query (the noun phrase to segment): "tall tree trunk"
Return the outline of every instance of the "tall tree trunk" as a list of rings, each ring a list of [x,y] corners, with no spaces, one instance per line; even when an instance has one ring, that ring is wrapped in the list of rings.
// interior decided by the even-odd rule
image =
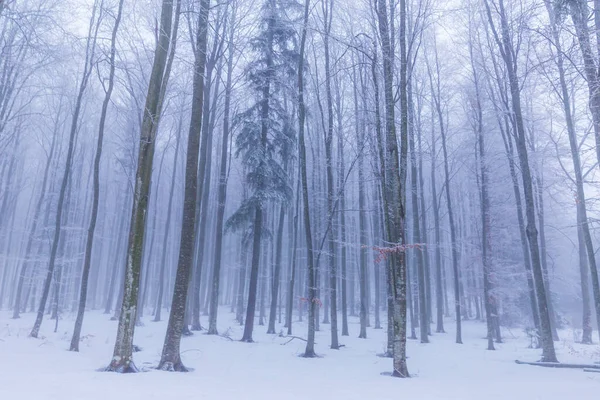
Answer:
[[[359,95],[356,87],[358,83],[354,85],[355,113],[356,111],[355,123],[357,147],[359,148],[358,161],[358,179],[357,183],[358,193],[358,203],[359,207],[358,214],[359,257],[359,282],[360,304],[360,327],[359,338],[367,338],[367,315],[368,311],[367,298],[367,251],[368,241],[367,232],[365,187],[364,166],[364,159],[361,148],[365,147],[365,133],[366,127],[365,114],[366,110],[365,99],[365,85],[362,78],[362,74],[359,71],[361,85],[363,90],[362,103],[363,101],[363,110],[359,113],[358,104]]]
[[[173,202],[177,173],[177,166],[180,161],[178,157],[182,126],[182,116],[180,116],[176,136],[175,151],[173,161],[173,166],[172,170],[168,204],[166,214],[165,228],[161,250],[162,253],[160,265],[160,274],[158,282],[158,293],[154,317],[153,321],[157,322],[161,320],[161,313],[163,305],[163,299],[166,282],[167,264],[167,256],[171,254],[168,249],[168,242],[172,215],[173,213]],[[164,150],[166,153],[167,149]]]
[[[85,249],[80,291],[78,310],[73,333],[70,345],[70,351],[79,351],[79,344],[87,297],[88,283],[91,266],[91,261],[98,210],[100,192],[100,163],[101,159],[105,125],[108,108],[114,86],[116,49],[116,39],[121,19],[124,0],[120,0],[112,31],[110,55],[110,67],[108,81],[108,85],[102,106],[98,132],[97,145],[94,162],[93,191],[93,197],[91,215]]]
[[[126,231],[126,226],[127,218],[123,215],[120,219],[116,241],[117,246],[114,255],[112,266],[112,271],[106,299],[105,306],[104,314],[109,314],[112,308],[114,297],[114,289],[117,284],[117,276],[119,272],[120,274],[122,268],[119,262],[124,240],[123,241]],[[123,209],[126,209],[126,205],[129,203],[125,200]],[[126,200],[127,200],[128,196],[125,196]]]
[[[330,46],[329,39],[333,16],[334,0],[328,0],[321,3],[323,12],[324,24],[324,33],[325,77],[327,112],[327,126],[325,138],[326,167],[327,187],[327,208],[329,216],[329,220],[333,223],[334,215],[334,195],[333,154],[333,141],[334,119],[332,90],[330,56]],[[335,244],[337,232],[334,228],[335,224],[331,223],[328,236],[329,285],[331,326],[330,325],[331,339],[331,349],[339,349],[337,310],[337,264]]]
[[[473,125],[476,135],[479,165],[480,203],[482,230],[481,229],[482,244],[483,284],[485,313],[486,315],[488,350],[495,350],[493,339],[494,330],[494,326],[498,321],[497,311],[495,308],[495,300],[492,283],[493,274],[490,256],[491,250],[491,223],[490,204],[488,188],[488,172],[486,158],[486,152],[483,122],[483,114],[479,82],[479,76],[473,51],[471,40],[469,42],[469,49],[475,94],[475,99],[472,105],[473,109]]]
[[[485,5],[490,27],[493,31],[495,40],[507,69],[513,114],[517,130],[515,139],[521,170],[525,200],[526,219],[527,223],[526,231],[529,243],[540,318],[542,351],[542,361],[549,362],[557,362],[552,335],[546,294],[540,257],[540,251],[538,241],[538,233],[535,223],[535,208],[532,178],[529,162],[521,104],[520,92],[521,88],[518,79],[516,65],[517,65],[515,51],[510,36],[509,25],[504,7],[504,0],[498,0],[501,29],[501,34],[498,34],[494,24],[489,4],[489,0],[485,0]]]
[[[230,128],[230,116],[232,85],[234,50],[234,38],[237,6],[234,3],[230,20],[229,45],[227,65],[227,72],[225,88],[225,98],[221,150],[220,168],[218,186],[217,211],[216,231],[215,254],[213,272],[213,280],[211,290],[211,296],[208,334],[218,334],[217,325],[218,303],[222,257],[223,229],[225,209],[227,193],[228,171],[228,151]]]
[[[262,235],[264,219],[264,208],[263,204],[256,204],[252,229],[253,242],[252,251],[252,258],[250,274],[248,302],[246,312],[246,318],[243,336],[241,341],[246,342],[254,342],[252,337],[256,307],[260,261],[262,242]],[[260,137],[260,144],[261,150],[266,152],[267,145],[268,125],[270,109],[271,90],[274,68],[273,51],[275,23],[275,19],[271,17],[268,20],[265,58],[266,66],[268,72],[265,77],[262,86],[262,95],[260,107],[261,130]],[[269,0],[268,8],[270,7],[272,13],[274,5],[272,0]]]
[[[281,276],[281,264],[283,241],[283,233],[285,218],[285,212],[286,206],[281,204],[278,219],[278,224],[276,236],[275,252],[274,269],[271,281],[271,297],[269,317],[267,334],[275,334],[275,323],[277,308],[277,301],[279,293],[279,289]]]
[[[341,280],[341,288],[342,336],[348,336],[348,318],[347,289],[348,283],[346,237],[346,208],[344,184],[344,176],[346,172],[344,158],[344,147],[343,126],[341,96],[341,85],[336,81],[336,101],[337,137],[338,179],[339,216],[339,232],[341,245],[340,250]]]
[[[434,102],[442,140],[442,149],[443,153],[445,184],[446,202],[448,213],[450,233],[451,248],[453,272],[454,293],[456,328],[456,343],[462,344],[461,308],[460,281],[458,254],[458,246],[456,229],[456,225],[454,219],[454,210],[452,206],[452,197],[450,187],[450,176],[447,146],[447,134],[441,102],[440,74],[439,67],[439,61],[436,48],[435,57],[436,78],[434,83],[432,76],[432,71],[429,71],[430,81],[431,87],[434,92]]]
[[[399,149],[395,123],[395,105],[393,88],[394,82],[393,69],[394,53],[390,37],[394,36],[394,32],[390,31],[387,7],[385,0],[378,0],[376,9],[383,59],[385,105],[386,113],[385,157],[384,182],[384,207],[386,215],[386,238],[388,243],[397,243],[400,247],[388,255],[388,286],[391,290],[390,296],[394,299],[393,314],[394,335],[393,368],[393,376],[402,377],[409,377],[406,359],[406,305],[407,275],[405,245],[405,208],[406,202],[405,189],[407,170],[408,124],[407,105],[407,60],[406,37],[406,0],[400,0],[400,92],[401,110],[400,149]]]
[[[183,331],[189,283],[191,277],[195,238],[195,230],[197,193],[200,137],[202,123],[202,119],[208,117],[203,115],[204,89],[204,74],[205,70],[208,28],[208,19],[210,0],[202,0],[200,4],[196,43],[196,54],[195,58],[192,109],[187,148],[185,174],[185,187],[183,205],[183,211],[179,251],[179,256],[168,324],[160,362],[158,368],[163,370],[174,371],[188,371],[181,361],[180,350],[180,342]]]
[[[28,259],[31,256],[33,243],[37,229],[38,222],[41,215],[43,203],[46,196],[46,188],[48,181],[48,176],[54,154],[59,125],[57,116],[56,122],[53,130],[50,150],[48,156],[45,167],[40,196],[37,202],[29,234],[25,251],[25,259],[21,268],[13,306],[13,313],[12,318],[16,319],[20,317],[20,311],[23,304],[22,299],[22,292],[25,280],[28,274],[30,263]]]
[[[142,262],[143,269],[142,274],[144,278],[144,282],[138,306],[137,320],[136,324],[140,326],[142,316],[148,295],[150,277],[153,273],[154,257],[153,257],[158,228],[157,223],[158,208],[159,190],[155,190],[153,205],[155,210],[151,223],[152,229],[150,234],[150,238],[146,239],[146,242],[144,246],[144,252]],[[158,171],[156,175],[156,181],[153,185],[159,188],[162,174],[164,160],[167,153],[166,149],[169,147],[171,138],[170,136],[161,155]],[[155,305],[154,315],[156,315],[156,303]],[[149,204],[149,209],[152,204]]]
[[[133,201],[123,288],[123,297],[113,357],[106,370],[125,373],[138,371],[133,361],[133,339],[135,328],[141,267],[150,189],[156,136],[163,102],[173,57],[169,57],[169,48],[174,54],[180,6],[180,0],[177,0],[177,8],[175,12],[175,21],[173,21],[173,0],[162,0],[161,16],[153,63],[142,121],[140,137],[136,176],[133,193]]]
[[[570,93],[568,89],[564,63],[565,59],[554,10],[550,0],[545,0],[545,5],[549,15],[556,53],[554,57],[558,71],[560,86],[559,95],[562,101],[574,170],[577,199],[577,209],[578,236],[580,263],[580,273],[583,307],[582,327],[583,327],[582,343],[588,344],[592,343],[592,333],[588,273],[588,264],[592,270],[597,271],[595,254],[588,221],[583,177],[577,136],[572,111],[572,105]],[[580,43],[583,43],[582,50],[591,51],[586,44],[587,31],[582,31],[582,21],[575,16],[572,20],[579,22],[576,28]],[[593,284],[596,315],[600,335],[600,306],[598,292],[598,284]],[[594,83],[587,82],[590,86],[590,96],[596,96],[600,93],[591,92]],[[594,124],[596,132],[599,132],[600,117]],[[589,75],[588,80],[591,76],[592,69],[588,70],[586,66],[586,71]],[[600,116],[600,110],[594,110],[593,114]],[[599,17],[599,10],[595,10],[595,19]],[[572,7],[572,13],[578,10]],[[591,59],[587,59],[586,64],[590,63]],[[586,58],[592,55],[587,54]]]
[[[600,72],[597,65],[600,60],[600,46],[595,50],[599,53],[595,56],[592,47],[588,24],[589,14],[588,0],[569,0],[568,4],[578,40],[584,64],[584,71],[589,91],[589,108],[592,116],[596,146],[596,155],[600,163]],[[600,34],[597,32],[600,27],[600,8],[597,0],[594,0],[593,10],[594,20],[593,28],[596,32],[597,42],[600,43]],[[600,297],[600,291],[597,291],[598,280],[597,271],[594,271],[594,267],[590,266],[592,270],[592,281],[594,286],[594,295],[597,308]]]
[[[76,101],[71,123],[68,148],[67,153],[62,181],[58,199],[55,228],[50,253],[50,258],[41,298],[36,319],[33,327],[30,336],[37,338],[42,322],[45,308],[50,289],[51,282],[54,271],[61,230],[63,207],[72,164],[76,135],[78,131],[79,117],[84,96],[93,68],[97,34],[102,16],[103,11],[100,5],[95,2],[89,24],[88,33],[88,37],[86,43],[86,53],[83,74],[80,82]],[[97,20],[96,18],[97,11],[99,15]]]
[[[286,320],[287,334],[291,336],[292,334],[294,299],[294,289],[296,281],[297,265],[298,256],[297,258],[299,224],[300,202],[300,185],[301,179],[300,168],[298,172],[296,188],[296,198],[294,210],[295,210],[292,226],[293,233],[290,269],[290,277],[287,296]]]
[[[307,251],[308,275],[308,327],[307,344],[303,357],[315,357],[316,355],[314,348],[315,343],[316,285],[316,274],[314,260],[310,214],[310,208],[307,175],[307,167],[305,137],[305,129],[306,107],[304,97],[304,69],[306,38],[307,34],[310,4],[310,0],[305,0],[304,7],[304,13],[301,32],[298,73],[298,122],[299,126],[298,133],[299,162],[302,190],[303,209]]]
[[[410,79],[408,85],[409,141],[411,164],[411,194],[413,221],[413,242],[417,244],[422,243],[419,213],[418,184],[417,162],[415,140],[416,133],[414,117],[415,112]],[[419,320],[420,336],[420,343],[429,343],[428,333],[429,335],[429,320],[427,312],[426,284],[425,275],[425,265],[423,252],[427,249],[415,248],[418,288]],[[421,212],[425,212],[424,208]]]
[[[244,306],[245,287],[246,281],[246,266],[247,260],[248,246],[244,237],[242,240],[242,248],[240,254],[240,258],[239,283],[238,290],[236,298],[236,319],[240,325],[244,324],[243,310]]]

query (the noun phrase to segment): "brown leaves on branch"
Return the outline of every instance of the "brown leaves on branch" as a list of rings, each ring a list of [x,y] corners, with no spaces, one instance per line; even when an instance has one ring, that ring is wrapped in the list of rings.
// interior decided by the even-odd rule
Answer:
[[[396,244],[392,246],[383,247],[375,246],[369,246],[363,245],[362,248],[368,248],[376,252],[377,256],[375,260],[376,264],[386,260],[390,254],[395,254],[402,253],[409,249],[414,249],[423,250],[427,244],[421,243],[416,243],[414,244]]]

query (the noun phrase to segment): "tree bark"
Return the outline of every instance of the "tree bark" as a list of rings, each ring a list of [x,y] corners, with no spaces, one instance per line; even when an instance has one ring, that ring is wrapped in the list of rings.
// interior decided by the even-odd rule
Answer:
[[[298,134],[299,164],[301,180],[305,235],[307,250],[308,278],[307,282],[308,286],[308,327],[307,344],[303,356],[309,358],[317,356],[314,349],[315,339],[316,289],[316,274],[314,260],[310,214],[310,208],[307,175],[307,167],[305,137],[305,129],[306,107],[304,97],[304,70],[306,38],[307,34],[310,4],[310,0],[305,0],[304,5],[304,13],[301,31],[298,71]]]
[[[384,207],[386,214],[386,238],[388,243],[402,246],[406,245],[405,238],[405,187],[407,171],[408,126],[407,103],[407,62],[406,39],[406,0],[400,0],[400,93],[401,109],[400,150],[398,146],[395,122],[395,105],[393,89],[394,84],[393,67],[394,53],[390,38],[394,33],[389,27],[387,5],[384,0],[378,0],[376,6],[377,19],[380,36],[383,59],[385,105],[386,113],[385,158],[384,181]],[[405,252],[401,247],[399,251],[391,252],[387,259],[389,271],[388,275],[390,294],[394,302],[393,311],[394,340],[393,363],[393,376],[402,377],[409,377],[406,359],[406,305],[407,273]]]
[[[167,60],[170,48],[174,52],[180,2],[177,0],[175,23],[173,23],[173,0],[162,0],[160,26],[155,51],[153,65],[144,110],[140,136],[140,140],[132,210],[123,288],[123,297],[113,357],[107,370],[121,373],[138,372],[133,360],[133,339],[135,328],[141,267],[146,223],[156,136],[165,91],[170,71],[170,64]]]
[[[183,204],[183,211],[178,262],[170,313],[161,358],[157,369],[169,371],[188,371],[181,361],[180,348],[181,337],[183,333],[189,283],[191,277],[195,238],[196,205],[197,199],[198,169],[200,137],[203,116],[204,90],[204,74],[205,70],[208,28],[208,19],[210,0],[201,0],[196,43],[196,50],[197,54],[195,58],[192,108],[190,126],[188,137],[185,173],[185,186]]]

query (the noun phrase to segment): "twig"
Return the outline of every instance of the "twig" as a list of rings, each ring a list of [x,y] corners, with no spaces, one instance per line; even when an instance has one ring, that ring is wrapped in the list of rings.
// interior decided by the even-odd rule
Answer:
[[[301,340],[307,342],[307,340],[301,337],[293,336],[281,336],[285,338],[291,338],[286,342],[281,344],[281,345],[285,345],[289,343],[295,339]]]
[[[221,334],[217,336],[227,339],[231,341],[233,341],[233,340],[230,336],[223,334]]]
[[[515,360],[516,364],[529,365],[545,367],[556,368],[590,369],[598,370],[600,373],[600,365],[596,364],[573,364],[565,363],[543,362],[526,362],[518,360]]]

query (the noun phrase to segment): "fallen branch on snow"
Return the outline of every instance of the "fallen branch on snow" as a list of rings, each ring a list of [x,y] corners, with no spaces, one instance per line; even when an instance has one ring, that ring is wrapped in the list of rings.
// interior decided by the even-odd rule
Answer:
[[[587,372],[600,373],[600,369],[598,368],[588,369],[590,368],[586,368],[582,371]]]
[[[290,338],[287,342],[283,343],[281,343],[281,345],[285,345],[289,343],[295,339],[301,340],[305,342],[307,342],[307,340],[301,337],[293,336],[281,336],[284,338]]]
[[[514,360],[518,364],[525,365],[529,365],[553,368],[560,368],[583,369],[588,369],[599,370],[596,372],[600,372],[600,365],[596,364],[576,364],[564,363],[542,362],[526,362],[518,360]]]

